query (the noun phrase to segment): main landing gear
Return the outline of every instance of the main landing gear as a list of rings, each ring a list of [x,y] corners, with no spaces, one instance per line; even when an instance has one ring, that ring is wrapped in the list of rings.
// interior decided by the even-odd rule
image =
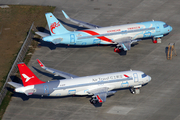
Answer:
[[[92,96],[91,100],[90,101],[91,104],[97,104],[98,102],[98,98],[97,100],[96,96]]]
[[[119,53],[122,51],[118,48],[116,48],[115,47],[114,52]]]
[[[155,43],[161,43],[161,38],[157,38],[153,37],[153,43],[157,44]]]

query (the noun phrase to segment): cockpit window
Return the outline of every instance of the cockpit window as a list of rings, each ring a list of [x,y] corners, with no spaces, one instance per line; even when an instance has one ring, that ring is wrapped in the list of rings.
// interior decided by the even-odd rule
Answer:
[[[165,28],[169,26],[166,24],[163,25],[164,29]]]
[[[147,76],[146,74],[142,74],[142,78],[143,78]]]

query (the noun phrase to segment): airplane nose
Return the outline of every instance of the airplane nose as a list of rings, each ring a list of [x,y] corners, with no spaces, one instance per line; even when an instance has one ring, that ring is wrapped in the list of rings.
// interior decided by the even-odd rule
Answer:
[[[170,33],[171,32],[173,28],[170,26],[169,25],[170,29]]]
[[[148,77],[149,81],[151,81],[151,77],[149,75]]]

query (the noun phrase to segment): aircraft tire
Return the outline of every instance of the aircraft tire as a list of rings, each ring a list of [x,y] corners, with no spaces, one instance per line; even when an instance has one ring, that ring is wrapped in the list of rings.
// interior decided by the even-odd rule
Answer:
[[[114,52],[119,53],[121,52],[119,48],[116,48],[115,47]]]

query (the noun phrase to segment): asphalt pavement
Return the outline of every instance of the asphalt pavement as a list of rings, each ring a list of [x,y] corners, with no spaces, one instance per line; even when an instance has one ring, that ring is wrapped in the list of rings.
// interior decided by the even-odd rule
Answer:
[[[151,39],[143,40],[132,46],[131,50],[126,53],[118,54],[113,51],[114,46],[91,46],[81,47],[61,45],[54,45],[50,43],[41,42],[32,57],[28,65],[33,72],[43,81],[61,79],[60,77],[54,76],[41,69],[36,60],[38,57],[46,66],[79,76],[83,76],[129,70],[130,69],[143,71],[152,78],[151,82],[140,89],[142,91],[137,95],[131,94],[128,89],[118,90],[115,95],[108,97],[105,103],[101,106],[93,106],[89,101],[91,97],[85,96],[72,96],[55,98],[36,96],[28,96],[18,93],[14,93],[11,101],[3,117],[3,120],[33,120],[45,119],[80,120],[107,120],[111,119],[122,120],[180,120],[180,93],[179,70],[180,66],[179,61],[180,46],[179,37],[180,32],[179,28],[180,24],[180,0],[138,0],[134,1],[130,0],[76,0],[53,0],[49,1],[45,0],[0,0],[0,4],[42,5],[56,6],[54,14],[68,30],[74,30],[83,29],[65,19],[61,11],[64,10],[70,17],[101,26],[109,26],[147,21],[156,20],[163,21],[173,27],[172,33],[162,38],[162,43],[158,44],[154,44]],[[178,55],[171,60],[166,60],[166,51],[169,43],[175,43],[176,47],[175,48]]]

